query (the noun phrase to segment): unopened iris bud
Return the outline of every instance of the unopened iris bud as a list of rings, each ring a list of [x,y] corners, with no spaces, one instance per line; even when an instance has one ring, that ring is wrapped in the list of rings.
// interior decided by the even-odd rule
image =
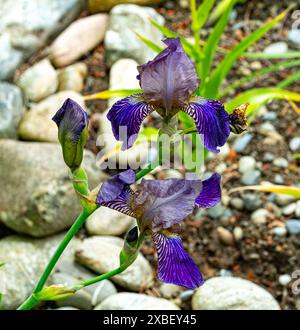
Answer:
[[[232,114],[229,115],[230,125],[230,131],[236,134],[240,134],[246,130],[247,128],[247,124],[246,111],[249,105],[248,102],[247,104],[243,104],[236,108],[235,109]]]
[[[124,241],[124,245],[122,250],[120,254],[120,265],[126,265],[127,267],[132,263],[133,263],[136,258],[138,254],[139,238],[138,228],[139,227],[135,226],[128,232]]]
[[[58,126],[58,136],[60,143],[62,147],[63,155],[64,160],[67,166],[73,171],[80,167],[83,157],[83,151],[88,135],[88,117],[87,113],[83,110],[81,106],[74,101],[72,99],[68,98],[57,112],[52,119]]]
[[[43,288],[41,291],[35,294],[35,298],[39,301],[54,301],[66,298],[72,296],[76,291],[75,289],[66,287],[65,285],[58,284],[56,285],[52,285],[48,287]]]

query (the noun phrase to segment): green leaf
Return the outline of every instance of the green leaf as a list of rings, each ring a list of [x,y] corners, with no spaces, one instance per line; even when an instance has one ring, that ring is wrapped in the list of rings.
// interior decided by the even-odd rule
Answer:
[[[159,130],[153,127],[146,127],[141,130],[136,141],[135,140],[135,144],[142,143],[146,141],[153,142],[157,141],[158,133],[159,135]]]
[[[124,97],[129,96],[133,94],[138,94],[142,92],[141,89],[125,89],[121,90],[107,90],[103,91],[90,95],[84,96],[84,100],[88,100],[101,99],[107,99],[117,97]]]
[[[181,122],[183,125],[184,129],[189,129],[187,128],[195,127],[195,124],[191,117],[186,113],[182,111],[181,110],[178,114],[178,117]]]
[[[270,185],[262,186],[256,185],[258,186],[252,186],[240,187],[232,189],[229,193],[230,194],[234,192],[242,191],[247,190],[255,190],[264,192],[268,192],[280,194],[285,194],[293,196],[297,198],[298,199],[300,199],[300,188],[296,187],[287,186],[281,185]]]
[[[254,89],[241,93],[235,98],[226,104],[225,105],[225,109],[230,113],[237,107],[242,104],[249,103],[247,111],[247,115],[255,115],[259,107],[267,103],[268,101],[276,99],[287,100],[298,102],[300,102],[300,94],[298,93],[288,91],[283,89],[277,88],[257,88],[259,89]]]
[[[279,83],[278,82],[277,87],[281,88],[285,88],[287,87],[296,81],[298,81],[300,78],[300,71],[296,71],[296,72],[292,74],[288,77]]]
[[[197,11],[197,19],[196,26],[198,30],[199,31],[205,24],[208,18],[210,12],[214,4],[215,0],[204,0],[198,8]],[[227,1],[229,0],[225,0]]]
[[[228,22],[230,13],[236,1],[237,0],[231,0],[230,6],[228,6],[221,17],[211,33],[204,47],[204,52],[203,50],[204,55],[201,64],[202,79],[202,83],[200,87],[200,93],[202,94],[205,87],[207,77],[210,71],[211,65],[216,52],[216,49],[223,33]]]
[[[219,97],[222,97],[227,94],[234,90],[238,87],[252,80],[257,77],[265,75],[274,71],[280,71],[286,69],[284,68],[293,67],[300,65],[300,60],[294,60],[296,61],[291,61],[279,63],[264,68],[256,71],[251,74],[236,81],[232,84],[230,85],[220,93],[219,92]],[[287,87],[285,86],[281,86],[277,85],[277,87]]]
[[[300,56],[300,51],[292,51],[288,52],[280,54],[266,54],[262,52],[249,53],[247,52],[243,53],[243,56],[253,59],[282,59],[299,58]]]
[[[5,264],[5,263],[0,261],[0,268],[4,266]]]
[[[300,153],[296,154],[294,154],[293,157],[295,159],[300,159]]]
[[[212,98],[216,98],[220,87],[222,82],[225,78],[237,59],[239,58],[246,49],[258,40],[264,35],[281,20],[287,15],[287,11],[281,12],[281,14],[252,33],[244,39],[231,50],[213,72],[210,77],[208,82],[205,87],[205,91],[204,96]]]
[[[162,48],[149,39],[136,32],[134,32],[138,38],[142,41],[150,48],[156,52],[159,53],[164,49]]]

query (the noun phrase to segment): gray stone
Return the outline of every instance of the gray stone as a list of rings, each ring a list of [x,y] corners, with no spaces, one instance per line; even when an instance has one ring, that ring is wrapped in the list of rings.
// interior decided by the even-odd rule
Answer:
[[[85,63],[79,62],[74,64],[60,70],[58,72],[59,88],[58,86],[59,91],[67,90],[71,90],[79,93],[83,90],[84,84],[84,80],[87,75],[88,71],[87,65]]]
[[[50,58],[56,67],[62,67],[71,64],[90,51],[103,41],[108,21],[108,14],[98,14],[85,17],[75,21],[57,37],[50,47]]]
[[[282,168],[288,168],[288,162],[285,158],[281,157],[277,157],[279,158],[275,158],[273,163],[274,165],[274,166]]]
[[[15,309],[29,296],[46,265],[53,253],[58,243],[62,238],[62,234],[44,239],[32,239],[16,236],[10,236],[0,240],[0,260],[6,264],[0,268],[0,292],[2,292],[3,296],[2,304],[0,305],[0,309]],[[63,255],[72,253],[76,241],[73,240]]]
[[[286,225],[287,231],[288,229],[289,234],[296,235],[300,235],[300,220],[296,219],[289,219],[291,220],[287,220]]]
[[[139,294],[133,293],[123,292],[111,296],[106,299],[99,305],[94,310],[179,310],[179,307],[173,303],[165,299],[148,296],[144,294]]]
[[[288,286],[288,285],[291,281],[292,279],[290,275],[288,274],[283,274],[279,276],[278,280],[281,285],[285,287]]]
[[[105,37],[106,58],[109,66],[121,58],[131,58],[135,60],[140,64],[144,63],[153,58],[157,53],[148,47],[136,36],[134,32],[138,33],[149,39],[155,43],[161,44],[162,34],[149,21],[149,17],[162,26],[164,23],[164,18],[156,12],[153,8],[147,7],[141,7],[134,5],[121,4],[114,7],[111,12],[108,28]]]
[[[32,141],[49,142],[58,142],[57,126],[53,120],[51,119],[67,98],[71,98],[75,101],[85,109],[83,97],[79,94],[73,91],[62,91],[58,93],[53,95],[52,95],[35,105],[28,111],[26,111],[20,123],[18,131],[19,137],[24,140]]]
[[[37,102],[56,92],[58,86],[58,82],[57,73],[52,65],[48,59],[41,60],[43,61],[38,62],[21,74],[17,82],[17,84],[23,91],[25,95],[28,99],[32,101]]]
[[[280,174],[276,174],[274,178],[274,182],[277,184],[284,184],[284,179]]]
[[[296,217],[300,218],[300,201],[297,201],[296,204],[296,208],[295,213]]]
[[[105,280],[90,286],[86,287],[86,288],[92,295],[92,304],[93,306],[97,306],[99,304],[107,298],[117,293],[117,289],[116,288],[112,282],[108,280]]]
[[[217,205],[213,207],[208,210],[208,214],[211,218],[216,219],[220,218],[223,214],[225,210],[223,206],[220,204]]]
[[[162,283],[159,289],[161,294],[163,298],[169,299],[174,298],[179,295],[179,294],[183,289],[183,288],[177,285],[172,284],[168,283]]]
[[[76,254],[76,258],[78,262],[95,272],[101,274],[111,271],[119,266],[119,254],[123,246],[123,240],[117,237],[109,236],[96,236],[85,239],[78,248]],[[125,288],[134,291],[139,291],[143,288],[144,289],[150,287],[153,282],[153,276],[152,269],[148,261],[140,253],[135,261],[128,269],[112,278],[112,281]]]
[[[242,240],[244,235],[243,233],[243,229],[240,227],[235,227],[233,231],[233,235],[236,242],[238,242]]]
[[[251,221],[255,224],[262,224],[266,223],[269,215],[269,212],[265,209],[259,209],[257,210],[251,214]]]
[[[287,194],[276,194],[275,200],[276,204],[280,206],[284,206],[289,204],[295,201],[296,199],[295,197]]]
[[[65,306],[63,307],[55,308],[55,310],[78,310],[80,309],[70,306]]]
[[[133,223],[134,219],[117,211],[105,207],[101,207],[92,214],[88,219],[86,223],[86,228],[90,236],[91,235],[115,235],[117,236],[122,234],[128,230],[130,225]]]
[[[0,83],[0,139],[5,138],[17,138],[17,127],[22,116],[23,112],[23,107],[22,94],[20,90],[17,86],[6,83]]]
[[[0,8],[0,38],[5,38],[4,42],[0,42],[0,79],[6,79],[11,78],[16,68],[27,58],[40,48],[45,45],[48,39],[62,30],[73,20],[78,16],[82,8],[83,0],[68,0],[64,1],[56,0],[46,0],[42,1],[38,0],[2,0]]]
[[[297,204],[295,203],[291,203],[293,204],[289,204],[282,209],[282,214],[285,215],[289,215],[293,214],[296,210]]]
[[[258,183],[260,179],[261,175],[260,171],[256,170],[245,172],[242,176],[241,180],[242,184],[247,185],[254,185]]]
[[[300,43],[300,31],[299,26],[298,28],[289,30],[288,33],[288,40],[294,43],[299,45]]]
[[[287,232],[287,229],[284,227],[274,227],[272,230],[272,231],[274,234],[275,235],[281,237],[282,237],[286,236]]]
[[[244,203],[246,210],[251,211],[253,211],[261,207],[262,203],[262,202],[258,195],[254,193],[246,193],[242,195],[244,196],[243,197]]]
[[[30,235],[36,237],[46,236],[61,231],[70,226],[78,215],[81,209],[80,204],[70,181],[67,168],[63,161],[61,149],[60,145],[56,144],[19,142],[11,140],[0,140],[0,180],[2,185],[7,188],[0,191],[0,220],[8,227],[18,232]],[[84,164],[87,171],[92,187],[102,181],[105,176],[96,168],[94,155],[90,152],[86,150]]]
[[[273,121],[277,119],[277,112],[273,111],[267,111],[267,112],[263,114],[263,119],[267,121]]]
[[[266,152],[263,157],[263,161],[266,162],[271,162],[273,161],[275,157],[274,154],[270,153],[271,152]]]
[[[296,150],[300,149],[300,137],[295,137],[293,138],[292,138],[289,144],[289,146],[292,151],[296,151]]]
[[[286,42],[277,42],[268,46],[264,49],[264,53],[267,54],[282,54],[287,52],[288,50],[288,46]]]
[[[179,296],[179,297],[183,303],[184,302],[189,301],[192,297],[194,293],[194,290],[186,290],[182,292],[181,292]]]
[[[253,138],[253,135],[249,133],[246,133],[236,139],[233,145],[234,150],[239,153],[243,152],[246,148]]]
[[[242,156],[239,162],[239,172],[243,174],[247,172],[252,171],[255,169],[256,165],[256,159],[251,156],[244,156],[243,158]]]
[[[238,210],[242,210],[244,207],[244,203],[243,199],[236,197],[232,198],[230,200],[230,205],[234,208]]]
[[[222,277],[232,277],[232,272],[229,270],[225,269],[221,269],[219,273],[219,276]]]
[[[280,310],[280,306],[270,293],[261,287],[247,280],[234,277],[215,277],[206,281],[203,286],[196,290],[192,300],[192,309],[195,310]]]

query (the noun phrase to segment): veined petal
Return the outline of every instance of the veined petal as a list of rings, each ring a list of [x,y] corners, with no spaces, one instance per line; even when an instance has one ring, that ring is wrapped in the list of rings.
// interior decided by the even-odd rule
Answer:
[[[158,256],[158,277],[161,281],[174,284],[188,288],[193,289],[197,288],[202,285],[204,281],[200,271],[197,266],[192,259],[187,253],[184,249],[182,242],[180,237],[176,235],[169,236],[159,233],[154,233],[152,236],[155,244]]]
[[[202,190],[198,197],[197,197],[195,201],[195,205],[198,207],[205,208],[209,208],[214,206],[220,202],[221,198],[221,176],[216,173],[206,180],[202,181]]]
[[[122,150],[125,150],[131,147],[135,141],[141,125],[146,116],[150,114],[154,110],[152,106],[148,104],[143,100],[142,95],[137,94],[122,99],[116,102],[112,107],[108,113],[107,116],[111,123],[113,133],[116,139],[124,142],[122,146]]]
[[[182,221],[193,212],[196,197],[200,194],[202,184],[200,180],[169,179],[167,180],[143,180],[137,187],[131,202],[131,209],[136,214],[137,218],[141,219],[145,226],[149,227],[153,231],[157,231],[161,229],[166,229]]]
[[[200,97],[195,97],[188,105],[184,110],[187,114],[191,116],[194,120],[199,133],[199,134],[203,135],[202,139],[205,147],[209,150],[216,153],[220,151],[218,148],[224,145],[228,138],[230,133],[229,117],[223,106],[220,102],[213,100]]]
[[[167,47],[151,61],[138,67],[139,73],[139,77],[141,86],[145,100],[157,107],[165,109],[165,115],[172,115],[172,109],[177,111],[186,104],[189,98],[198,86],[199,82],[194,64],[186,54],[183,49],[179,38],[169,38],[163,40]]]
[[[133,184],[135,181],[135,172],[131,169],[130,169],[113,176],[106,181],[104,182],[99,190],[97,198],[97,203],[102,205],[103,202],[109,202],[115,200],[122,192],[125,186],[128,185]]]

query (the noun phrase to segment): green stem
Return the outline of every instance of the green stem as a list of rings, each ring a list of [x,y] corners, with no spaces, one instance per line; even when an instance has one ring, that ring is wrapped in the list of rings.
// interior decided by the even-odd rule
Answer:
[[[192,21],[192,28],[195,42],[195,46],[198,53],[200,52],[200,38],[198,26],[197,21],[197,9],[196,0],[190,0],[190,5]]]

